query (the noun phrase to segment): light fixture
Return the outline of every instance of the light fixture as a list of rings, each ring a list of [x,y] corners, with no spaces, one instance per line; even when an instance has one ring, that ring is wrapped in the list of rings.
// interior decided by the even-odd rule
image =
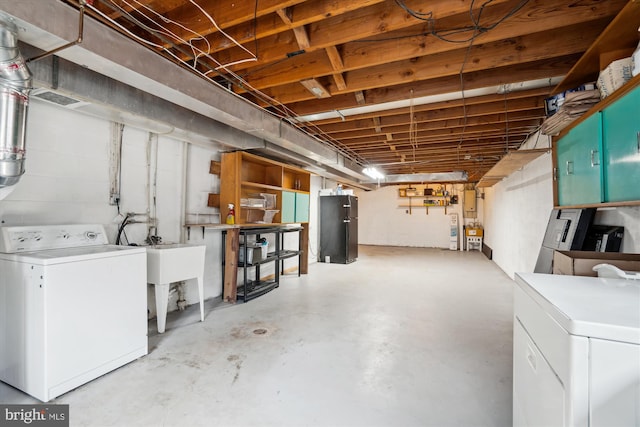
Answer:
[[[300,81],[300,83],[317,98],[327,98],[331,96],[328,90],[316,79],[315,78]]]
[[[378,180],[384,178],[384,174],[383,174],[378,170],[374,167],[367,167],[363,169],[363,173],[369,177],[373,179],[377,179]]]

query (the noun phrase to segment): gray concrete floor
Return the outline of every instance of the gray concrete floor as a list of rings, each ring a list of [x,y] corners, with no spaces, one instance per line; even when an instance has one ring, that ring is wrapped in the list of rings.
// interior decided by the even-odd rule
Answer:
[[[286,275],[279,288],[246,304],[229,305],[207,300],[206,321],[199,323],[197,305],[169,315],[166,334],[157,335],[154,322],[150,322],[148,355],[50,402],[69,404],[71,426],[246,426],[251,425],[336,426],[511,426],[512,348],[512,281],[481,253],[432,249],[361,246],[358,262],[348,265],[312,263],[307,276]],[[32,398],[0,382],[0,403],[35,403]],[[264,334],[253,333],[259,329],[267,330]]]

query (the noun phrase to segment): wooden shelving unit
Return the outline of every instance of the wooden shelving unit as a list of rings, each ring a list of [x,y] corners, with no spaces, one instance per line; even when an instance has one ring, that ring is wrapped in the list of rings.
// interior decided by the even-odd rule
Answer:
[[[207,206],[211,207],[220,208],[220,194],[209,193],[208,197],[208,201]],[[216,161],[210,161],[210,169],[209,173],[211,174],[220,176],[221,170],[221,163]]]
[[[520,169],[527,164],[544,154],[551,151],[548,147],[543,149],[537,149],[513,151],[508,153],[497,163],[481,178],[476,187],[480,188],[493,186],[512,173]]]
[[[556,94],[566,90],[574,88],[585,83],[596,81],[600,72],[611,62],[617,59],[630,56],[639,43],[638,32],[640,25],[640,1],[630,0],[625,6],[555,88],[551,94]],[[610,96],[604,99],[594,106],[582,116],[563,129],[554,141],[565,135],[591,115],[599,112],[619,99],[640,83],[640,76],[636,76]]]
[[[230,153],[223,153],[221,165],[221,184],[220,205],[222,210],[226,209],[229,204],[234,204],[237,224],[265,223],[256,218],[260,217],[260,210],[278,210],[271,221],[264,221],[273,224],[295,222],[308,223],[308,200],[310,196],[310,173],[302,169],[248,153],[239,151]],[[243,199],[252,199],[262,193],[275,196],[276,206],[263,208],[248,206],[241,203]],[[292,209],[299,211],[297,215],[293,214],[293,220],[289,220],[288,212]],[[292,202],[288,196],[293,193],[301,196],[294,197]],[[307,201],[306,206],[301,201],[304,197]],[[306,209],[306,215],[300,211]]]
[[[638,30],[640,26],[640,1],[631,0],[620,12],[558,85],[552,93],[556,94],[566,90],[597,79],[600,72],[611,62],[618,59],[630,56],[638,44]],[[634,77],[611,95],[602,100],[579,118],[563,129],[558,135],[553,138],[553,154],[555,171],[561,170],[557,167],[558,159],[557,144],[568,134],[593,116],[607,109],[627,95],[633,90],[640,85],[640,75]],[[554,174],[554,206],[565,208],[602,207],[611,207],[637,205],[640,201],[633,200],[629,201],[611,202],[565,206],[558,206],[558,185],[557,176]]]
[[[299,272],[304,275],[308,273],[309,211],[311,173],[303,169],[242,151],[222,154],[220,171],[221,181],[220,202],[222,217],[226,217],[228,204],[233,204],[235,208],[235,222],[241,228],[257,226],[266,227],[276,227],[290,223],[301,223],[299,234]],[[234,275],[237,271],[237,265],[230,257],[237,256],[239,235],[238,228],[227,232],[226,250],[228,262],[225,268],[225,290],[235,287]],[[275,197],[275,208],[258,208],[242,205],[240,201],[261,193]],[[278,211],[270,221],[258,222],[257,218],[264,212],[263,220],[267,217],[268,210],[272,214],[274,210]]]
[[[431,188],[428,185],[423,189],[418,190],[414,192],[412,187],[406,188],[399,188],[399,193],[398,197],[401,199],[407,199],[409,203],[402,203],[398,204],[398,208],[408,208],[408,213],[412,214],[413,209],[417,208],[419,209],[424,208],[427,215],[429,214],[429,208],[444,208],[444,213],[447,214],[447,209],[450,205],[450,196],[446,189],[446,184],[439,185],[442,189],[442,193],[439,193],[432,188],[432,194],[425,194],[427,189]],[[415,198],[422,201],[419,205],[412,202]],[[435,203],[427,203],[427,201],[432,201]]]
[[[577,87],[582,84],[596,80],[601,70],[614,60],[630,56],[638,44],[638,28],[640,24],[640,1],[631,0],[619,13],[572,68],[558,85],[553,90],[552,95]]]

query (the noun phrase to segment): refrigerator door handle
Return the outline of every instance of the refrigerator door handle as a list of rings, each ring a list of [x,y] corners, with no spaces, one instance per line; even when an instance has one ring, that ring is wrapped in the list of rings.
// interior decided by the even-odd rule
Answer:
[[[350,219],[347,219],[343,220],[343,223],[349,223],[352,221]]]
[[[345,204],[347,205],[343,205],[343,208],[349,208],[352,206],[349,204]]]

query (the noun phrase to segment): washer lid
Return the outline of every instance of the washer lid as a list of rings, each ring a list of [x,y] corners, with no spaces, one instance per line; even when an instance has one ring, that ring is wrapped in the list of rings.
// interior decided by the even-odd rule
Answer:
[[[640,344],[640,283],[631,280],[529,273],[516,273],[515,278],[517,284],[546,312],[570,334],[580,336]]]
[[[133,246],[99,245],[94,246],[67,248],[45,250],[3,255],[0,258],[9,259],[9,257],[16,262],[30,263],[40,265],[50,265],[99,259],[123,256],[142,253],[146,254],[145,247]]]

